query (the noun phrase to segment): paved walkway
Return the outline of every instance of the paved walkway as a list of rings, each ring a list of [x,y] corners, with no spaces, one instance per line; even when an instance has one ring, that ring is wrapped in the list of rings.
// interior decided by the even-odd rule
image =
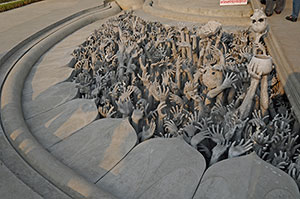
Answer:
[[[1,198],[6,199],[15,199],[19,198],[26,199],[41,199],[43,198],[33,191],[28,187],[20,180],[5,166],[1,160],[0,161],[0,174],[1,178],[0,183],[0,192]],[[14,185],[12,186],[7,186],[9,185]]]
[[[282,13],[278,15],[274,11],[274,14],[270,17],[268,17],[268,21],[272,31],[272,35],[268,37],[266,41],[269,48],[271,54],[276,64],[280,79],[282,84],[289,99],[291,103],[298,120],[300,120],[300,59],[299,55],[300,55],[299,49],[300,45],[300,19],[296,22],[290,22],[284,18],[292,13],[292,4],[293,0],[286,0],[286,6]]]
[[[300,46],[300,19],[296,22],[291,22],[286,20],[285,17],[291,14],[292,12],[292,1],[294,0],[286,0],[286,6],[282,13],[278,15],[275,13],[270,17],[268,19],[270,25],[274,34],[278,40],[281,49],[285,55],[295,71],[296,72],[300,72],[300,54],[299,50]]]
[[[50,0],[44,0],[46,1],[37,2],[26,6],[11,10],[6,12],[0,13],[0,39],[1,43],[0,48],[0,55],[5,52],[12,48],[12,47],[38,31],[62,19],[80,11],[83,10],[95,7],[102,4],[103,0]]]

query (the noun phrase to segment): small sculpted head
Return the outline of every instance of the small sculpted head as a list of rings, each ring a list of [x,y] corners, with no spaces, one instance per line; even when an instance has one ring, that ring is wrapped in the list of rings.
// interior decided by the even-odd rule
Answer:
[[[262,33],[266,31],[268,26],[266,19],[267,17],[263,10],[261,9],[255,9],[253,15],[250,17],[251,21],[251,29],[256,33]]]
[[[203,80],[203,84],[209,89],[213,89],[221,85],[223,81],[223,76],[222,72],[215,69],[211,67],[206,67],[206,69],[204,71],[202,79]]]

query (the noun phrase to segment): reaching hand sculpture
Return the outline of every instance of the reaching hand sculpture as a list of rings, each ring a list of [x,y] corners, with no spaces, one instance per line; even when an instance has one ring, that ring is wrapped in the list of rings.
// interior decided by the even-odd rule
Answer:
[[[137,133],[138,131],[139,133],[140,129],[139,127],[140,127],[139,123],[142,118],[143,118],[144,114],[144,112],[142,108],[141,107],[134,109],[134,110],[131,117],[133,126]]]
[[[224,81],[223,80],[223,75],[221,71],[219,71],[215,70],[210,67],[208,67],[204,73],[202,79],[203,77],[203,84],[208,88],[207,97],[205,101],[205,105],[209,105],[214,98],[217,97],[216,103],[217,102],[222,103],[223,101],[223,93],[222,93],[225,89],[230,88],[237,79],[236,80],[236,76],[234,73],[226,74]]]
[[[124,118],[128,116],[132,113],[133,109],[133,105],[130,100],[126,99],[127,100],[121,101],[120,98],[118,102],[116,102],[116,103],[118,107],[118,111],[122,114]]]
[[[212,150],[212,154],[209,164],[210,166],[220,160],[220,157],[225,153],[229,146],[230,145],[226,142],[221,142],[223,143],[217,143],[217,144]]]
[[[101,118],[128,118],[137,133],[140,142],[157,137],[170,138],[179,137],[203,154],[209,164],[213,164],[223,159],[235,157],[255,151],[258,156],[290,174],[300,186],[300,160],[299,156],[300,142],[299,134],[300,126],[293,116],[291,108],[283,94],[283,89],[278,88],[278,79],[267,50],[263,40],[268,30],[265,15],[258,9],[251,18],[252,22],[250,29],[228,32],[222,29],[221,23],[210,22],[200,27],[184,27],[166,26],[157,22],[147,22],[129,12],[110,19],[88,37],[86,41],[73,52],[74,60],[74,76],[72,80],[76,83],[79,90],[79,97],[93,100],[96,104]]]
[[[244,141],[242,138],[241,142],[236,145],[235,146],[236,142],[235,140],[231,145],[229,149],[228,156],[230,158],[237,157],[247,152],[252,149],[253,142],[252,144],[250,139],[244,143]]]
[[[251,78],[251,83],[246,95],[241,105],[238,109],[240,116],[243,119],[249,116],[250,113],[253,105],[253,102],[254,96],[256,92],[257,87],[261,78],[262,73],[263,72],[258,70],[259,65],[258,64],[254,62],[250,62],[249,66],[248,67],[248,73],[250,74]]]
[[[194,146],[192,147],[197,148],[198,144],[202,142],[204,139],[209,138],[210,138],[210,132],[209,125],[213,122],[209,119],[206,120],[202,118],[201,122],[198,122],[198,126],[195,127],[200,130],[199,131],[196,135],[195,134],[192,138],[190,142],[191,142],[191,146]]]
[[[156,127],[156,125],[154,121],[151,121],[149,128],[148,127],[147,131],[145,126],[143,126],[143,130],[142,131],[139,135],[140,136],[138,136],[141,142],[145,141],[145,140],[149,139],[154,135]]]
[[[102,117],[106,118],[110,118],[117,112],[112,110],[115,108],[112,106],[109,108],[105,107],[101,107],[101,105],[98,109],[98,110]]]
[[[171,135],[175,136],[179,136],[178,135],[179,130],[178,130],[177,126],[173,120],[166,120],[164,123],[165,130]]]

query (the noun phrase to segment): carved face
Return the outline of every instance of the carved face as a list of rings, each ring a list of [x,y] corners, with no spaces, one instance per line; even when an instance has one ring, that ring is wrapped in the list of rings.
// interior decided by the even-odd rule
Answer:
[[[268,24],[267,25],[266,18],[267,18],[265,14],[262,10],[258,9],[255,9],[253,16],[249,19],[253,20],[251,22],[251,26],[252,30],[256,33],[260,33],[264,32],[267,28]]]
[[[203,81],[204,85],[210,90],[211,89],[217,88],[216,87],[221,85],[223,81],[223,76],[222,72],[216,70],[209,67],[208,66],[203,75]]]
[[[141,109],[139,110],[144,110],[147,104],[147,101],[146,100],[142,98],[143,99],[141,99],[138,101],[136,107],[137,105],[137,108]]]

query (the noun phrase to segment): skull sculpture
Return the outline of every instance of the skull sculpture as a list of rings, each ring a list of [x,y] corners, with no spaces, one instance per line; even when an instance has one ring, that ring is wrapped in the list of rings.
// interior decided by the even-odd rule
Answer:
[[[208,66],[204,72],[203,77],[203,84],[210,90],[215,88],[221,85],[223,81],[223,76],[222,72],[216,70],[209,66]]]
[[[268,26],[266,19],[267,17],[262,9],[255,9],[253,14],[250,19],[252,20],[251,22],[251,26],[252,30],[256,33],[262,33],[266,31]]]

